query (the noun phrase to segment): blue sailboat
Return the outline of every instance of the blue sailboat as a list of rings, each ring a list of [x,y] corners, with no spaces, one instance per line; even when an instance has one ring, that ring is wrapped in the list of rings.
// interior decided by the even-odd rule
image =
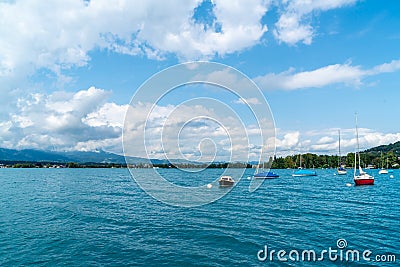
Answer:
[[[271,178],[278,178],[279,176],[279,175],[273,172],[269,171],[263,171],[265,172],[256,173],[254,176],[254,178],[266,179]]]
[[[299,169],[292,174],[293,177],[300,177],[313,176],[317,176],[317,175],[316,171],[312,170],[304,169],[301,167],[302,161],[302,156],[300,153],[300,165]]]
[[[278,178],[279,176],[279,175],[271,171],[265,171],[264,166],[264,160],[263,162],[262,171],[259,170],[259,165],[257,165],[257,169],[255,174],[253,176],[254,178],[259,179],[269,179]]]

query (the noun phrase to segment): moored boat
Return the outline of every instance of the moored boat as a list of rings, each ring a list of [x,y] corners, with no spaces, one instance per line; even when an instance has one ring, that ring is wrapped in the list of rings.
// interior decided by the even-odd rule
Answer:
[[[382,167],[379,171],[378,173],[381,174],[388,174],[389,173],[388,168],[388,157],[387,159],[386,170],[382,165]],[[382,151],[381,153],[381,158],[382,156]]]
[[[360,168],[359,173],[358,175],[354,175],[354,179],[355,185],[373,185],[374,183],[374,177],[365,172]]]
[[[380,169],[378,173],[381,174],[388,174],[389,173],[387,169],[381,169],[381,171]]]
[[[261,165],[259,164],[258,163],[257,168],[255,173],[253,176],[254,178],[259,179],[269,179],[278,178],[279,176],[279,175],[271,171],[268,170],[270,169],[265,170],[265,163],[263,160],[261,172],[259,166]],[[271,158],[269,162],[267,165],[269,166],[273,165],[272,164]]]
[[[357,115],[356,118],[356,127],[357,147],[357,152],[355,153],[354,172],[354,181],[355,185],[373,185],[374,183],[374,177],[365,172],[361,167],[361,160],[359,150],[359,139],[358,132],[357,119]],[[358,165],[358,175],[357,172],[357,163]]]
[[[340,129],[339,131],[339,152],[338,163],[338,167],[337,171],[338,175],[345,175],[347,174],[347,170],[343,167],[341,160],[341,156],[340,141],[341,141],[340,136]]]
[[[313,176],[317,176],[317,175],[316,171],[312,170],[304,169],[302,167],[302,156],[300,153],[300,165],[297,171],[296,171],[291,175],[294,177],[300,177]]]
[[[233,186],[235,182],[231,176],[221,176],[219,180],[218,181],[220,186]]]
[[[347,174],[347,170],[346,169],[345,170],[342,166],[338,168],[337,171],[338,175],[346,175]]]

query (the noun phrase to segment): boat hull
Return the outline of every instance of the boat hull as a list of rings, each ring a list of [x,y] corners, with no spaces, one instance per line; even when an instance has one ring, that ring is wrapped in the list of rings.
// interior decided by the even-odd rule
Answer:
[[[360,185],[373,185],[374,183],[374,179],[370,179],[370,178],[368,179],[354,179],[355,185],[359,186]]]
[[[346,175],[347,173],[347,171],[345,170],[338,170],[337,173],[339,175]]]
[[[317,176],[317,173],[315,171],[305,170],[299,170],[295,172],[291,175],[294,177],[302,177],[313,176]]]
[[[232,178],[233,177],[227,176],[222,176],[219,180],[219,182],[218,180],[220,186],[222,187],[233,186],[235,182]]]
[[[234,182],[228,181],[219,181],[219,185],[223,187],[232,186],[234,185]]]
[[[256,174],[255,173],[254,178],[259,179],[271,179],[278,178],[279,176],[279,175],[272,172],[264,172],[260,173]]]
[[[317,176],[317,174],[292,174],[292,177],[304,177],[313,176]]]

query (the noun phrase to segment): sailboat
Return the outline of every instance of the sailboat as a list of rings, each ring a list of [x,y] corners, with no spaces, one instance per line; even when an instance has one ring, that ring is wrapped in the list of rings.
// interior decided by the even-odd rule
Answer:
[[[382,166],[378,173],[381,174],[388,174],[389,173],[388,170],[388,157],[387,160],[386,168],[387,169],[383,168],[383,163]],[[381,153],[381,159],[382,157],[382,151]]]
[[[291,175],[294,177],[300,177],[313,176],[317,176],[316,171],[311,170],[303,169],[301,165],[302,165],[302,156],[300,153],[300,165],[297,171],[296,171]]]
[[[359,149],[359,139],[357,121],[357,114],[356,116],[356,127],[357,147],[357,152],[355,153],[354,172],[354,179],[355,185],[373,185],[374,183],[374,177],[365,172],[361,167],[361,161]],[[359,170],[357,175],[357,163],[358,164],[358,168]],[[358,162],[357,160],[358,157]]]
[[[264,161],[263,160],[262,169],[260,172],[259,165],[258,163],[257,167],[255,175],[254,173],[254,178],[259,179],[269,179],[278,178],[279,176],[279,175],[271,171],[265,171],[264,165]]]
[[[345,175],[347,174],[347,170],[344,168],[343,167],[343,166],[341,162],[341,156],[340,141],[341,141],[340,136],[340,130],[338,130],[339,136],[339,154],[338,163],[338,167],[337,171],[338,175]]]

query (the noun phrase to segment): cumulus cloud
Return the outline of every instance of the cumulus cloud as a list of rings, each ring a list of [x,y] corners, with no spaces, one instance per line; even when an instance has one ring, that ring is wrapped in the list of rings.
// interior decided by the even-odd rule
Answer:
[[[277,74],[271,73],[254,78],[254,79],[261,88],[267,90],[294,90],[306,88],[318,88],[341,83],[348,85],[358,86],[362,84],[362,79],[369,76],[380,75],[378,74],[393,72],[400,70],[400,60],[394,60],[389,63],[378,65],[370,69],[364,69],[360,66],[354,66],[350,63],[329,65],[321,68],[309,71],[297,72],[292,68],[286,71]]]
[[[143,55],[155,59],[161,59],[171,52],[182,59],[201,59],[235,52],[258,43],[267,30],[266,26],[261,24],[261,19],[267,10],[268,2],[261,0],[252,0],[243,5],[238,1],[228,1],[220,0],[212,2],[211,14],[202,20],[196,20],[196,9],[203,1],[199,0],[181,1],[135,1],[123,0],[113,3],[104,0],[90,1],[49,1],[27,0],[27,1],[0,2],[0,77],[32,73],[35,69],[48,68],[60,76],[63,69],[86,65],[90,59],[89,52],[95,49],[106,49],[119,53],[133,55]],[[205,23],[211,23],[214,27],[205,27]]]
[[[106,103],[95,111],[88,114],[82,121],[90,126],[94,127],[105,126],[117,127],[122,128],[123,126],[125,114],[129,105],[118,105],[114,103]]]
[[[279,130],[277,136],[276,145],[277,155],[283,156],[301,153],[307,153],[328,154],[332,155],[337,154],[339,149],[338,130],[337,128],[331,128],[329,129],[323,129],[316,131],[301,132],[295,131],[287,131]],[[385,133],[366,128],[359,128],[359,138],[360,150],[364,150],[369,148],[396,142],[400,140],[400,133]],[[357,148],[357,141],[355,131],[355,129],[340,129],[341,133],[341,152],[343,155],[351,152],[355,152]]]
[[[276,148],[276,156],[283,157],[290,155],[309,153],[324,154],[333,155],[338,154],[339,146],[338,128],[328,128],[315,131],[306,131],[302,132],[291,130],[277,129],[277,134],[275,138]],[[360,151],[381,145],[386,145],[390,143],[394,143],[400,141],[400,133],[385,133],[366,128],[359,128],[359,137]],[[341,133],[341,154],[344,155],[355,152],[357,148],[357,141],[355,131],[352,127],[348,129],[340,129]]]
[[[82,90],[75,93],[59,92],[55,92],[49,95],[35,93],[19,98],[17,102],[17,107],[13,112],[9,114],[9,118],[0,124],[0,147],[17,148],[26,148],[70,150],[75,148],[81,150],[86,149],[85,144],[92,149],[97,142],[97,148],[102,148],[106,143],[108,148],[120,146],[123,118],[126,107],[106,102],[111,92],[92,87],[86,90]]]
[[[228,107],[223,106],[218,108],[186,102],[178,105],[154,106],[149,103],[141,103],[129,106],[124,127],[124,150],[127,155],[154,158],[182,159],[203,161],[218,161],[223,160],[232,161],[252,159],[257,160],[262,151],[261,147],[262,141],[260,126],[265,127],[264,131],[274,135],[273,122],[261,121],[259,125],[249,123],[241,120],[236,116],[235,112]],[[274,150],[275,146],[272,142],[268,142]]]
[[[299,141],[299,137],[300,133],[298,131],[294,131],[294,132],[285,133],[282,139],[278,139],[277,137],[277,143],[276,141],[277,147],[281,150],[292,149],[296,146],[297,146]]]
[[[311,24],[311,17],[317,12],[325,11],[351,5],[355,3],[358,0],[329,0],[321,1],[313,0],[309,1],[299,0],[288,0],[286,1],[282,1],[281,8],[281,14],[278,20],[275,24],[275,28],[273,31],[275,38],[281,42],[286,43],[290,45],[294,45],[300,42],[308,45],[312,43],[315,32]]]
[[[118,53],[133,55],[144,55],[151,59],[160,60],[172,53],[182,60],[206,59],[240,51],[259,43],[268,29],[261,21],[272,5],[278,5],[281,15],[275,25],[274,34],[279,41],[291,44],[299,42],[311,43],[314,31],[307,18],[316,12],[320,12],[353,4],[356,0],[305,1],[295,0],[284,1],[280,4],[268,0],[228,1],[224,0],[206,1],[201,0],[143,1],[121,0],[115,3],[104,0],[88,1],[77,0],[69,1],[48,1],[28,0],[20,1],[0,2],[0,77],[12,77],[29,74],[40,68],[49,69],[61,77],[64,69],[87,65],[90,60],[89,51],[106,49]],[[207,4],[209,9],[203,9]]]

